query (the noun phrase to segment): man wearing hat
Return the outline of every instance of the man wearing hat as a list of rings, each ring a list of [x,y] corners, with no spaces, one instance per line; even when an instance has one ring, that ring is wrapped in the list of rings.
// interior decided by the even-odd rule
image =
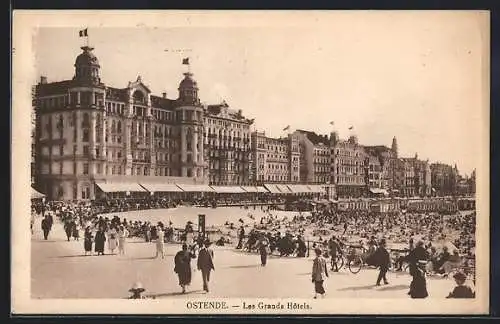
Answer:
[[[384,284],[388,284],[388,281],[386,277],[386,273],[387,273],[390,262],[390,257],[388,252],[386,249],[386,240],[382,239],[377,249],[374,254],[374,259],[379,267],[379,273],[376,284],[378,286],[380,286],[380,282],[383,278]]]
[[[201,272],[203,281],[203,291],[209,292],[208,284],[210,279],[210,274],[211,270],[215,270],[213,262],[214,254],[213,250],[209,249],[211,243],[208,239],[204,241],[204,246],[200,250],[198,254],[197,267]]]
[[[466,277],[462,272],[458,272],[452,277],[454,278],[457,285],[454,289],[446,298],[475,298],[475,294],[474,292],[469,286],[465,285]]]

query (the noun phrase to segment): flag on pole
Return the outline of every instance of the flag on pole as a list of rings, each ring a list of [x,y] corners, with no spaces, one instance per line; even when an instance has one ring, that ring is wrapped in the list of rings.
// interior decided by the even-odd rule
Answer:
[[[290,125],[288,125],[282,130],[285,131],[286,131],[290,129]]]
[[[79,31],[79,37],[88,37],[88,28],[86,28],[84,29]]]
[[[353,128],[353,126],[351,126],[347,129],[352,130]]]
[[[184,65],[189,65],[189,58],[183,58],[182,63]]]

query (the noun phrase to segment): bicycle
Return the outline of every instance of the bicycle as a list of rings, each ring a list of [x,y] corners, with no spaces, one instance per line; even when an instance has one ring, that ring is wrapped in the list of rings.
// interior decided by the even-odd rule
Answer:
[[[341,252],[337,254],[335,259],[330,257],[330,260],[331,265],[332,269],[336,265],[339,272],[345,265],[351,273],[356,274],[360,272],[364,264],[364,262],[360,254],[356,254],[356,249],[362,249],[364,252],[364,248],[360,246],[349,246],[351,249],[347,255]]]

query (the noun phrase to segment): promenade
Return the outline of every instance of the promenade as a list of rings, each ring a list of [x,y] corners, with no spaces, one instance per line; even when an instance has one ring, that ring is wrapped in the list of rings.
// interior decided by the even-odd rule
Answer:
[[[155,259],[155,245],[138,239],[132,239],[127,242],[126,255],[84,256],[83,240],[67,242],[62,225],[56,221],[48,241],[43,241],[39,218],[34,225],[35,232],[31,244],[31,290],[33,298],[124,298],[128,296],[128,290],[136,280],[142,282],[146,290],[146,294],[158,298],[184,298],[195,295],[199,297],[223,297],[308,298],[313,296],[313,287],[310,276],[313,258],[270,257],[267,267],[261,267],[259,255],[236,251],[233,246],[223,247],[214,247],[216,269],[211,279],[210,294],[205,294],[202,290],[201,275],[199,271],[193,271],[193,280],[187,295],[180,294],[177,277],[173,270],[173,258],[181,246],[167,243],[165,259]],[[388,273],[389,285],[374,287],[378,270],[364,268],[357,274],[352,274],[346,268],[337,273],[330,272],[330,277],[325,284],[327,292],[326,298],[409,298],[407,294],[411,277],[405,273]],[[455,283],[452,279],[428,278],[429,298],[443,299],[452,289]],[[192,260],[193,270],[197,261]]]

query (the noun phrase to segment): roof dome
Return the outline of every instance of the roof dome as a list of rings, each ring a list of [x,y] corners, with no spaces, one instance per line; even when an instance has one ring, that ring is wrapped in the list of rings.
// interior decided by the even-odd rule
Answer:
[[[99,65],[99,62],[97,58],[92,52],[93,48],[92,48],[85,46],[86,47],[82,47],[83,52],[77,56],[76,60],[75,65]]]
[[[198,89],[197,84],[197,82],[192,78],[193,74],[188,72],[189,73],[184,73],[185,77],[185,78],[180,82],[179,89],[184,88],[189,88]]]

